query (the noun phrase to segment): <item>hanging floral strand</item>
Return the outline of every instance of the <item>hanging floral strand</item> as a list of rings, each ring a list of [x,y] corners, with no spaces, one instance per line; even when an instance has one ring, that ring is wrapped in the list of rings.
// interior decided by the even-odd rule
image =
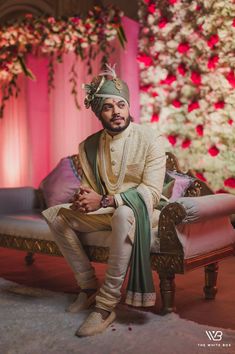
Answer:
[[[33,74],[25,63],[26,55],[30,53],[35,54],[44,54],[50,56],[49,65],[48,81],[49,89],[53,87],[54,77],[54,61],[61,62],[64,53],[74,52],[76,56],[86,61],[88,68],[88,72],[91,72],[92,64],[92,59],[96,57],[99,52],[103,53],[102,63],[107,61],[109,56],[113,49],[111,41],[118,38],[122,47],[125,45],[126,39],[121,22],[122,12],[113,6],[107,6],[103,8],[95,6],[84,19],[78,16],[65,19],[56,19],[53,17],[35,18],[30,14],[26,15],[23,20],[19,20],[11,24],[0,27],[0,83],[2,90],[2,100],[0,106],[0,118],[3,118],[5,103],[10,97],[19,92],[19,88],[17,85],[17,76],[22,73],[34,80]],[[77,91],[74,87],[74,81],[72,81],[73,86],[72,90],[73,94]]]
[[[74,62],[71,69],[70,74],[71,75],[69,81],[70,82],[72,86],[71,91],[71,93],[74,97],[74,101],[77,108],[78,109],[80,109],[81,108],[79,104],[78,99],[77,82],[77,78],[78,76],[76,70],[76,66],[77,62]]]

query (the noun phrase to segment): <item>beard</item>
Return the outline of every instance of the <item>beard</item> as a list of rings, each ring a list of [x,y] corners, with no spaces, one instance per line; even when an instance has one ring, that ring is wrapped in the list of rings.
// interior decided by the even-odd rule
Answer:
[[[101,117],[100,116],[100,120],[103,126],[106,130],[114,133],[116,132],[116,133],[124,131],[129,125],[131,121],[133,121],[132,117],[129,115],[126,120],[124,125],[122,126],[113,127],[110,123],[106,121]]]

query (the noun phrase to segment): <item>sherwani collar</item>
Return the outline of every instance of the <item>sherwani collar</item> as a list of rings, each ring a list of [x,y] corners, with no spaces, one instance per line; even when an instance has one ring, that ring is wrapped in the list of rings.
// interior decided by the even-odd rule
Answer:
[[[123,131],[116,135],[112,136],[110,135],[106,129],[104,129],[102,136],[107,140],[105,141],[109,141],[109,142],[121,139],[125,139],[131,132],[133,123],[130,123],[128,127]]]

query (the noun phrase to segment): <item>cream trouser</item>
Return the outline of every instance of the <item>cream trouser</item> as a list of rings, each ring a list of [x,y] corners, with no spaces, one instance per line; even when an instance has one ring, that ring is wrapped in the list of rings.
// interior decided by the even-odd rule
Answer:
[[[83,289],[92,289],[97,288],[97,281],[94,270],[87,256],[79,239],[79,232],[90,232],[104,230],[112,230],[107,271],[106,270],[105,280],[96,298],[96,307],[106,310],[112,310],[120,300],[121,296],[121,288],[129,265],[132,249],[132,243],[129,234],[131,229],[133,233],[133,227],[135,223],[135,219],[132,209],[124,205],[117,208],[113,214],[91,215],[83,214],[77,211],[75,212],[70,209],[62,208],[58,206],[52,207],[43,212],[44,217],[46,218],[55,239],[63,255],[71,267],[74,273],[79,286]],[[58,212],[54,218],[50,219],[49,215],[52,208],[57,208]],[[78,231],[77,234],[74,230]]]

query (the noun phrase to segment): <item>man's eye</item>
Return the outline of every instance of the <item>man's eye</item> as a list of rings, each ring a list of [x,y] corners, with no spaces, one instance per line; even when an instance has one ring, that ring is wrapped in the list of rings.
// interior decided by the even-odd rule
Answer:
[[[117,106],[119,106],[119,108],[124,108],[125,107],[125,103],[121,103]]]
[[[104,107],[103,105],[103,110],[105,111],[109,111],[107,110],[111,109],[111,106],[107,105],[105,105]]]

